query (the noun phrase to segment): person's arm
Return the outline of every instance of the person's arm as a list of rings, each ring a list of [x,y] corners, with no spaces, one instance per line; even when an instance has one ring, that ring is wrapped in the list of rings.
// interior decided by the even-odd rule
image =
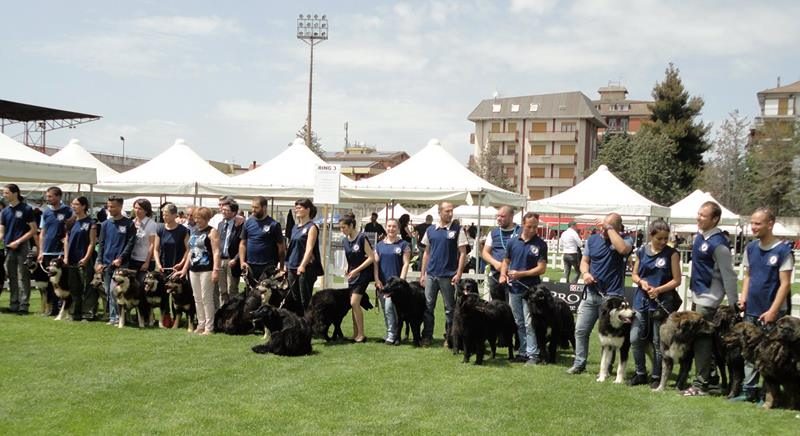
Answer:
[[[737,305],[740,310],[743,311],[746,309],[746,305],[747,299],[749,292],[749,284],[750,280],[748,256],[746,246],[743,252],[742,265],[744,269],[742,285],[742,291],[739,296]]]
[[[640,262],[640,256],[637,255],[632,270],[631,276],[631,280],[634,285],[638,285],[642,290],[647,291],[647,282],[640,277],[638,273]]]
[[[499,279],[499,283],[506,283],[508,280],[508,268],[510,263],[510,259],[507,257],[505,258],[504,258],[501,264],[500,274]]]
[[[177,264],[173,266],[173,274],[180,278],[185,276],[186,274],[187,267],[189,263],[189,240],[190,236],[188,230],[185,234],[183,243],[184,245],[184,254],[181,260]]]
[[[681,284],[682,280],[680,265],[680,255],[675,251],[670,257],[670,266],[672,275],[672,279],[666,283],[660,286],[652,288],[655,295],[654,296],[664,293],[677,288]]]
[[[286,244],[281,233],[279,233],[278,236],[279,237],[277,245],[278,251],[278,269],[281,270],[283,269],[286,257],[287,251]]]
[[[300,264],[298,268],[298,274],[305,273],[306,267],[311,261],[313,254],[313,248],[316,243],[318,234],[318,230],[315,224],[309,228],[307,235],[307,241],[304,254]]]
[[[246,271],[249,267],[246,261],[247,259],[247,246],[246,248],[247,242],[248,234],[245,226],[243,224],[242,230],[240,235],[239,250],[238,255],[240,260],[239,260],[242,271]]]
[[[44,241],[46,233],[46,226],[44,221],[44,217],[42,217],[42,223],[40,231],[32,236],[40,249],[38,250],[37,261],[41,263],[44,257],[44,251],[40,248],[45,246]]]
[[[722,280],[723,287],[728,300],[728,304],[732,306],[736,305],[738,301],[737,282],[737,276],[733,269],[732,259],[730,250],[725,244],[720,244],[714,251],[713,256],[715,265],[719,268]]]
[[[401,278],[405,280],[410,265],[411,251],[410,246],[408,246],[404,249],[403,254],[403,265],[401,268],[400,278]]]
[[[487,263],[493,267],[496,271],[500,270],[502,262],[495,259],[491,254],[492,245],[491,232],[486,236],[486,240],[483,247],[481,251],[481,258]]]
[[[380,262],[380,257],[377,249],[373,251],[374,263],[374,270],[373,272],[375,285],[378,290],[383,289],[383,284],[380,280],[379,268]]]
[[[126,234],[126,242],[123,250],[120,256],[114,261],[116,267],[118,267],[129,262],[131,254],[135,245],[136,237],[136,229],[133,221],[130,221],[127,227]]]
[[[148,223],[145,227],[145,236],[148,240],[148,248],[146,256],[143,264],[140,270],[143,271],[148,271],[150,263],[153,257],[154,252],[155,240],[155,233],[152,232],[152,228],[155,224],[150,220],[148,220]],[[151,231],[149,233],[147,229],[148,226],[151,227]]]
[[[219,274],[221,267],[221,254],[219,248],[219,235],[216,229],[211,228],[210,235],[212,254],[213,264],[212,273],[212,282],[217,283],[219,279]]]
[[[605,228],[610,241],[615,251],[624,256],[628,255],[632,250],[632,245],[627,242],[614,228],[609,226]]]
[[[590,272],[590,258],[587,253],[581,257],[581,261],[580,268],[585,285],[590,285],[596,282],[595,278],[593,276]]]
[[[155,263],[156,271],[163,272],[163,266],[161,262],[161,239],[157,232],[154,236],[153,251],[153,256]]]
[[[420,282],[423,286],[425,285],[426,273],[430,254],[430,249],[428,245],[426,245],[423,254],[422,263],[420,267]]]
[[[102,223],[98,226],[100,227],[98,244],[98,248],[97,257],[95,265],[95,271],[101,271],[106,267],[103,263],[103,259],[105,247],[105,236],[104,232],[106,223]]]
[[[465,231],[462,227],[458,233],[458,249],[459,255],[456,273],[451,280],[451,284],[457,285],[461,278],[463,271],[464,266],[466,263],[467,256],[467,252],[466,248],[469,244],[468,240],[467,240]]]

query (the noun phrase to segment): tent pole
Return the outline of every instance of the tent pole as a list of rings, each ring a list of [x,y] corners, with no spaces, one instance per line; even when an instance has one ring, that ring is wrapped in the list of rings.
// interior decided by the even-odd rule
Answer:
[[[482,191],[480,191],[478,199],[478,217],[476,237],[474,242],[475,264],[475,273],[480,273],[478,266],[480,258],[480,248],[479,244],[481,233],[481,229],[482,203]]]
[[[323,224],[322,247],[323,247],[322,254],[323,258],[322,263],[324,270],[322,287],[327,289],[329,280],[329,270],[327,261],[329,257],[329,251],[330,247],[328,243],[329,237],[329,231],[327,219],[329,207],[326,203],[323,210]]]
[[[198,198],[198,182],[195,182],[194,187],[194,192],[193,201],[196,205],[200,206],[201,205],[197,204]]]

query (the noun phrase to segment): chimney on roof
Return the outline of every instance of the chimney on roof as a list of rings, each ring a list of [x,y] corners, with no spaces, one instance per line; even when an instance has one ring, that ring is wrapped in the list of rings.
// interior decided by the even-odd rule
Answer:
[[[780,76],[777,76],[777,87],[780,87],[781,85],[781,83]]]

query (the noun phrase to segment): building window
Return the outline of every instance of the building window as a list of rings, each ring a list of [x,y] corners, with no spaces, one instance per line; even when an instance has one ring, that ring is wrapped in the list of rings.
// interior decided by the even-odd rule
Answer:
[[[788,98],[779,98],[778,101],[777,115],[788,115]]]
[[[533,200],[539,200],[544,198],[544,190],[540,189],[531,189],[530,191],[529,189],[530,195],[530,199]]]
[[[544,178],[545,176],[545,168],[543,167],[531,167],[531,171],[530,176],[532,178]]]
[[[513,133],[517,131],[517,123],[515,122],[508,122],[506,131],[509,133]]]
[[[500,122],[492,122],[490,132],[493,133],[501,133],[502,131],[502,127]]]
[[[778,114],[779,103],[777,99],[766,99],[764,107],[764,114],[762,115],[769,116],[774,116]]]
[[[512,104],[511,107],[511,112],[519,112],[519,104]]]
[[[534,155],[538,156],[545,155],[546,153],[546,145],[541,144],[531,145],[531,154]]]
[[[537,133],[542,133],[547,132],[547,122],[533,122],[532,125],[532,132]]]
[[[576,123],[574,122],[562,122],[561,125],[561,132],[575,132],[577,128]]]
[[[559,178],[564,179],[570,179],[574,178],[575,173],[575,169],[572,167],[560,167],[559,170]]]
[[[573,144],[564,144],[560,145],[560,155],[564,155],[568,156],[570,155],[574,155],[576,151],[576,146]]]

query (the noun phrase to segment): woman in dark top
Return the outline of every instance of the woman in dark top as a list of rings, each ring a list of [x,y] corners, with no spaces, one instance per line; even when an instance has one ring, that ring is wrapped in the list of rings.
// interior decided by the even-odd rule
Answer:
[[[95,288],[88,285],[92,275],[94,249],[97,235],[96,225],[92,217],[88,215],[89,203],[86,197],[81,196],[76,198],[70,203],[75,216],[75,220],[70,229],[64,249],[64,263],[71,267],[66,270],[68,276],[70,292],[72,299],[72,320],[90,320],[94,318],[97,307],[98,296]]]
[[[400,238],[410,244],[412,241],[413,228],[410,225],[410,216],[407,214],[402,214],[398,221]]]
[[[199,207],[193,214],[196,225],[192,231],[189,240],[189,261],[184,264],[183,271],[184,275],[188,270],[196,306],[198,325],[194,333],[202,335],[211,335],[214,330],[214,319],[216,308],[214,293],[215,284],[218,280],[220,265],[218,234],[208,223],[212,216],[211,210],[206,207]]]
[[[405,280],[410,262],[410,245],[398,236],[399,226],[397,219],[389,219],[386,224],[386,237],[377,243],[374,256],[375,260],[375,287],[381,291],[391,278],[398,277]],[[399,345],[399,338],[396,312],[390,295],[381,294],[379,301],[383,306],[386,329],[385,345]]]
[[[295,202],[295,212],[296,224],[293,228],[290,242],[287,252],[286,268],[289,274],[290,291],[295,299],[301,302],[304,310],[309,306],[314,284],[317,278],[323,271],[319,249],[318,228],[312,220],[316,215],[317,210],[310,199],[300,199]]]
[[[344,236],[342,242],[348,266],[347,271],[348,286],[351,292],[351,309],[353,321],[354,335],[353,340],[357,343],[366,343],[366,337],[364,333],[364,320],[361,305],[362,298],[367,298],[366,291],[369,284],[374,278],[374,253],[366,234],[357,230],[355,216],[351,213],[347,213],[340,218],[340,229]]]
[[[177,207],[171,203],[165,203],[162,209],[163,224],[159,224],[155,237],[154,250],[155,270],[164,273],[166,277],[173,275],[177,277],[183,277],[183,267],[188,257],[188,250],[189,232],[188,228],[177,223]],[[168,329],[172,323],[171,309],[169,302],[169,297],[162,292],[160,308],[162,316],[160,326]]]

